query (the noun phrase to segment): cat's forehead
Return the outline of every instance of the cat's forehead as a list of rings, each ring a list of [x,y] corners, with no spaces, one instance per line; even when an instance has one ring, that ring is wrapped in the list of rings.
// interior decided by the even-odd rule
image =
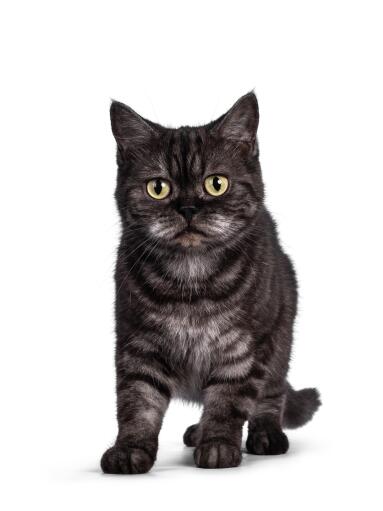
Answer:
[[[189,128],[191,127],[182,127],[177,129],[167,130],[162,139],[156,156],[162,171],[167,174],[171,179],[179,181],[188,181],[199,178],[214,168],[216,172],[218,167],[224,164],[223,152],[216,152],[214,141],[209,134],[205,127]]]

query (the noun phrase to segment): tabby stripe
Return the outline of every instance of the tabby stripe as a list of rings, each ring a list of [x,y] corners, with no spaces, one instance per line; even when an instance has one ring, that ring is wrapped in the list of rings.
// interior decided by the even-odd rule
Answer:
[[[142,373],[129,373],[123,377],[117,386],[117,392],[123,390],[128,382],[142,381],[148,384],[154,388],[165,397],[169,399],[171,396],[170,390],[167,385],[162,382],[154,376],[150,376]]]
[[[208,289],[204,295],[198,294],[193,289],[192,293],[185,292],[183,296],[173,296],[163,294],[153,287],[152,287],[148,281],[142,282],[142,277],[138,274],[139,268],[133,268],[131,272],[132,277],[135,281],[137,287],[152,303],[160,305],[179,303],[189,303],[193,304],[202,300],[209,299],[217,301],[217,302],[226,300],[232,297],[240,290],[250,282],[244,277],[248,276],[248,269],[245,264],[234,280],[234,282],[224,291],[220,290]]]
[[[147,337],[147,334],[152,334],[156,339],[160,333],[157,325],[153,321],[151,325],[146,322],[143,324],[141,314],[141,309],[137,310],[138,311],[131,309],[129,317],[127,322],[126,319],[126,308],[121,306],[121,313],[117,312],[117,316],[121,316],[121,320],[126,322],[124,329],[130,328],[134,333],[136,337]],[[125,343],[123,339],[121,343],[121,348],[125,350]],[[121,336],[123,338],[123,331]]]
[[[174,153],[173,157],[176,162],[177,167],[179,172],[180,175],[182,171],[180,162],[176,153],[175,155]]]
[[[205,386],[205,388],[216,385],[229,385],[240,384],[244,383],[248,381],[250,375],[248,373],[247,375],[239,377],[233,378],[226,378],[226,379],[218,377],[214,377],[209,379]]]
[[[232,249],[228,249],[222,263],[218,267],[217,269],[204,284],[204,290],[207,284],[209,291],[202,296],[201,289],[193,289],[192,294],[188,293],[181,297],[164,294],[158,291],[158,286],[151,285],[150,278],[153,273],[158,280],[162,281],[167,291],[171,291],[172,287],[168,284],[173,283],[176,289],[179,283],[177,279],[173,279],[171,275],[167,275],[166,281],[163,280],[164,270],[161,264],[158,264],[158,254],[156,250],[144,257],[146,268],[151,267],[149,273],[139,265],[134,266],[134,262],[131,266],[130,274],[140,292],[145,290],[145,296],[154,303],[158,304],[188,302],[194,303],[204,298],[209,298],[213,300],[225,300],[234,294],[248,283],[248,269],[246,264],[241,265],[229,282],[225,283],[225,291],[219,285],[215,291],[214,286],[217,276],[220,277],[223,271],[228,272],[237,264],[241,257],[237,250]],[[143,270],[146,278],[143,283],[142,274]],[[140,256],[135,254],[135,258]]]
[[[241,397],[248,397],[254,399],[258,396],[258,392],[257,388],[252,385],[250,383],[246,385],[242,387],[241,386],[240,393]]]
[[[225,251],[222,258],[219,262],[217,266],[216,271],[215,273],[220,274],[224,271],[230,270],[237,262],[239,259],[243,260],[242,254],[240,253],[236,247],[230,247],[225,250]]]
[[[260,367],[254,363],[254,364],[250,372],[243,376],[234,378],[214,377],[210,378],[207,383],[206,387],[213,385],[228,384],[239,384],[247,382],[249,378],[253,377],[257,379],[262,379],[265,374],[265,370]]]
[[[167,168],[172,177],[175,178],[175,176],[173,172],[173,166],[174,168],[173,161],[173,157],[174,137],[174,133],[172,132],[169,139],[168,150],[167,148],[166,154]]]
[[[170,376],[175,374],[175,372],[171,366],[167,362],[158,352],[149,350],[147,351],[143,351],[129,344],[126,348],[126,352],[130,355],[135,357],[146,361],[153,362],[158,365],[159,369],[163,371],[166,376]]]
[[[249,350],[240,355],[239,355],[235,358],[231,358],[228,356],[227,360],[222,361],[222,363],[220,367],[218,367],[218,370],[223,369],[223,367],[230,367],[233,365],[235,365],[248,360],[252,356],[249,354]]]
[[[186,131],[182,129],[180,132],[180,150],[182,161],[182,180],[185,184],[187,181],[188,176],[187,167],[187,158],[189,150],[188,136],[187,135]]]
[[[284,397],[285,392],[280,392],[276,393],[273,393],[264,395],[262,398],[265,399],[277,399],[282,397],[283,395]]]
[[[197,151],[199,154],[200,160],[200,164],[199,166],[200,174],[198,175],[202,176],[204,175],[206,168],[206,162],[205,153],[203,150],[203,140],[200,134],[200,133],[197,132],[195,138],[195,144],[197,147]]]
[[[254,190],[253,185],[252,185],[247,182],[242,181],[238,181],[238,184],[244,187],[251,197],[253,199],[257,198],[256,197],[256,194]]]
[[[251,371],[251,376],[255,377],[257,379],[263,379],[265,375],[265,370],[258,365],[256,364],[255,363]]]

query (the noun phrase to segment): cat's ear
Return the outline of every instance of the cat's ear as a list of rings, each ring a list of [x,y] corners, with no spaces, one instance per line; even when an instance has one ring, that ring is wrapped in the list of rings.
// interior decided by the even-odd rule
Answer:
[[[253,154],[257,152],[257,142],[256,138],[259,119],[258,103],[254,93],[250,92],[239,99],[228,112],[216,121],[211,128],[212,133],[222,138],[236,142],[244,142],[250,146]]]
[[[120,102],[112,101],[110,109],[110,114],[112,131],[117,143],[119,149],[122,153],[126,153],[130,151],[134,152],[138,146],[148,143],[152,138],[158,134],[155,128],[147,121],[128,106]]]

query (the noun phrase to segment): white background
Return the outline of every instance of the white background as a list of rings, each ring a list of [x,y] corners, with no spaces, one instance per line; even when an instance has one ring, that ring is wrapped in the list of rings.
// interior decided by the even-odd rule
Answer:
[[[2,509],[74,510],[93,509],[243,509],[381,509],[382,419],[382,207],[383,139],[382,15],[378,1],[209,1],[63,2],[2,1],[0,16],[1,79],[0,112],[1,331],[0,396]],[[295,387],[319,386],[324,405],[312,423],[290,434],[291,450],[286,456],[265,458],[245,455],[241,468],[215,471],[194,468],[191,450],[182,446],[183,429],[198,419],[200,410],[175,403],[170,409],[161,434],[158,461],[150,474],[137,477],[101,475],[98,460],[116,434],[113,353],[113,269],[119,229],[113,198],[116,170],[114,141],[110,131],[108,110],[111,97],[126,102],[141,114],[166,125],[205,123],[225,112],[238,97],[254,88],[258,96],[261,116],[259,138],[268,205],[277,218],[284,246],[296,263],[300,284],[300,308],[290,379]]]

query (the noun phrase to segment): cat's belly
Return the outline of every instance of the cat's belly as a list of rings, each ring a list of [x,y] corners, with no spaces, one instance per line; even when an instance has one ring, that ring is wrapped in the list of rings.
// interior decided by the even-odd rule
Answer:
[[[185,375],[185,378],[180,379],[176,388],[173,395],[174,398],[196,403],[202,403],[203,381],[199,378],[198,373],[191,372],[189,375]]]

